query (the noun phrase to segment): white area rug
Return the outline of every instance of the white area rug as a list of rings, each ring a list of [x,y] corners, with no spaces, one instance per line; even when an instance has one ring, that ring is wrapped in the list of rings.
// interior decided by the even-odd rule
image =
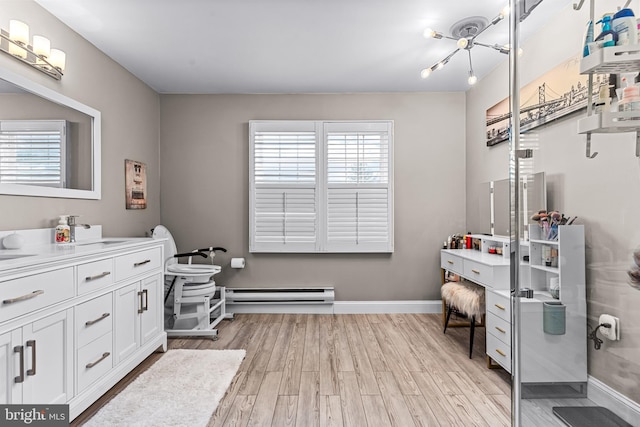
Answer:
[[[84,425],[92,427],[119,426],[186,426],[193,427],[206,426],[221,399],[229,386],[245,355],[245,350],[195,350],[179,349],[170,350],[115,397]]]

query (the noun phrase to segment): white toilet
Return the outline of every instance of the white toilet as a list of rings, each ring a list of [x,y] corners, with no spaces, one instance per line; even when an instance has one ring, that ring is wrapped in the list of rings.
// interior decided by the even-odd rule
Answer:
[[[211,247],[203,249],[197,249],[188,253],[177,253],[175,242],[169,230],[161,224],[153,229],[152,238],[165,238],[164,244],[165,306],[165,330],[168,336],[206,336],[217,340],[217,332],[216,325],[227,316],[225,309],[225,292],[224,287],[216,286],[213,276],[221,271],[221,266],[212,264],[192,264],[193,257],[203,257],[212,259],[216,250],[227,252],[225,248]],[[188,263],[182,264],[177,261],[181,258],[188,258]]]

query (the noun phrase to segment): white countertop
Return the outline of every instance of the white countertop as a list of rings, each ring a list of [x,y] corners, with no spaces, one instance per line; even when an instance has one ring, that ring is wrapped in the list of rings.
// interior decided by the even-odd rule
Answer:
[[[68,261],[74,259],[98,255],[102,253],[137,247],[145,243],[161,243],[164,239],[122,237],[124,238],[98,238],[82,240],[75,243],[61,244],[54,244],[26,245],[19,249],[0,249],[0,274],[10,272],[10,270],[32,266],[41,266],[62,261]]]
[[[442,249],[442,252],[451,254],[456,256],[483,264],[491,266],[509,266],[510,262],[509,258],[502,255],[492,254],[471,249]]]

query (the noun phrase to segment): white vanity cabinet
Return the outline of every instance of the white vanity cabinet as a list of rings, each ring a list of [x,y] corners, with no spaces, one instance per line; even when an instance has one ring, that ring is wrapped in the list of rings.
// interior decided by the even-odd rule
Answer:
[[[31,263],[27,257],[10,267],[0,260],[0,403],[69,404],[71,420],[76,417],[153,352],[158,349],[166,350],[166,334],[163,330],[163,253],[162,240],[146,239],[125,239],[112,244],[99,243],[74,246],[63,249],[54,247],[41,256],[33,254]]]

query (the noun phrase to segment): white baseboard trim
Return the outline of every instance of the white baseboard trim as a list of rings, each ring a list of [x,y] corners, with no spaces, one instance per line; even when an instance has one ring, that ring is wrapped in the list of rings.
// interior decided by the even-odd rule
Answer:
[[[332,304],[276,304],[270,303],[266,304],[254,303],[250,304],[236,303],[234,304],[226,303],[226,311],[230,313],[256,313],[300,314],[382,314],[405,313],[422,313],[437,314],[441,313],[442,305],[441,300],[408,300],[406,301],[336,301]]]
[[[632,400],[618,392],[594,377],[588,376],[588,382],[587,395],[590,400],[598,405],[608,409],[632,425],[636,426],[640,417],[640,404]]]
[[[334,302],[334,314],[381,314],[404,313],[441,313],[442,309],[442,304],[441,300],[409,300],[405,301],[338,301]]]

